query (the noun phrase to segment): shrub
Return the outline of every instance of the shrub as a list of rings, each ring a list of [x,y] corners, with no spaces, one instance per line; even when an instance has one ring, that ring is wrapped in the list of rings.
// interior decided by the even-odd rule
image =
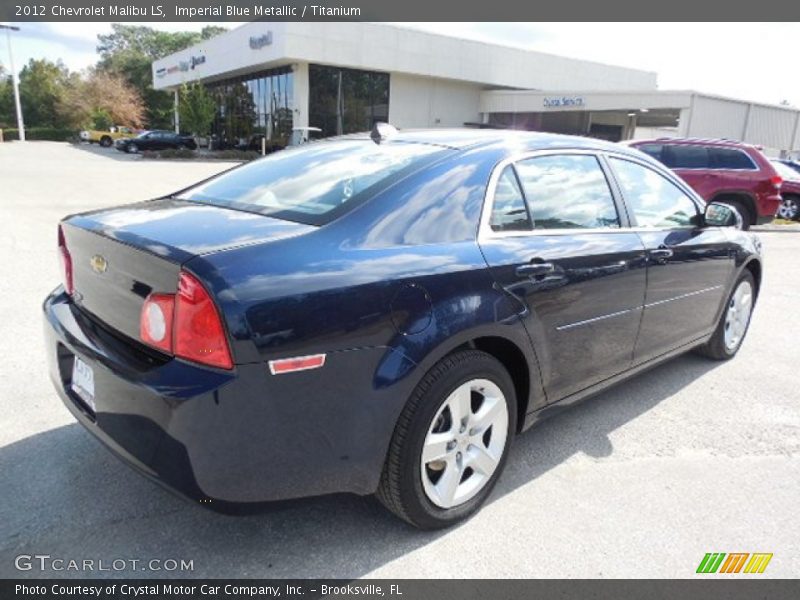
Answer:
[[[145,151],[141,154],[146,158],[177,159],[191,159],[196,157],[195,151],[185,148],[180,148],[178,149],[168,149],[157,151]]]
[[[227,149],[229,150],[216,151],[203,156],[203,158],[221,159],[228,160],[239,160],[250,161],[261,157],[261,153],[254,151],[247,151],[232,149]]]
[[[253,151],[244,151],[232,149],[221,151],[199,153],[185,148],[179,149],[169,149],[158,151],[145,151],[141,153],[144,158],[155,159],[174,159],[229,160],[248,161],[261,157],[260,153]]]
[[[25,128],[26,140],[37,141],[70,141],[77,135],[74,130],[65,128],[43,127]],[[3,129],[3,137],[5,141],[19,140],[19,133],[17,128]]]

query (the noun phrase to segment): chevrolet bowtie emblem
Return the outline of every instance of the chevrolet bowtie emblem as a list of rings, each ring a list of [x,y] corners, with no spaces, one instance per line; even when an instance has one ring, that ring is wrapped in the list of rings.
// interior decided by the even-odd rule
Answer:
[[[103,256],[99,255],[94,255],[90,260],[90,264],[93,270],[97,273],[103,273],[107,270],[108,264],[106,260]]]

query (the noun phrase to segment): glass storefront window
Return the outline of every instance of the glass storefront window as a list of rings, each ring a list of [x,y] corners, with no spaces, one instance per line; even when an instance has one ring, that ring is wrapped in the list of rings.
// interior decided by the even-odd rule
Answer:
[[[212,128],[212,139],[216,148],[227,148],[238,147],[244,149],[260,150],[262,137],[267,139],[267,148],[277,148],[286,146],[291,135],[293,123],[292,115],[294,83],[294,75],[290,66],[208,84],[209,91],[215,97],[217,104],[217,112]]]
[[[370,130],[376,121],[388,122],[390,77],[388,73],[365,71],[311,64],[309,68],[309,126],[321,128],[323,137]]]

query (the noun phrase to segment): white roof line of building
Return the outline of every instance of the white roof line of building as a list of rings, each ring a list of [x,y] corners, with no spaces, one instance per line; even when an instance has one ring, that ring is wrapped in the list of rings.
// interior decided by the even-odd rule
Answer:
[[[691,93],[697,96],[699,96],[731,102],[742,103],[769,108],[773,108],[795,112],[800,112],[800,107],[783,105],[775,103],[770,103],[737,98],[732,97],[720,94],[697,91],[692,90]]]
[[[367,22],[307,23],[252,21],[153,62],[154,77],[158,70],[191,57],[209,52],[215,56],[214,64],[209,63],[188,74],[195,79],[218,78],[226,72],[236,70],[235,63],[241,65],[243,71],[255,69],[259,56],[240,49],[253,29],[277,31],[272,51],[260,51],[266,62],[277,59],[295,60],[299,62],[325,62],[325,57],[331,57],[329,63],[359,69],[404,73],[468,82],[480,85],[527,89],[558,86],[567,79],[573,66],[576,81],[601,88],[613,85],[643,89],[656,88],[657,73],[649,71],[553,54],[536,50],[437,33],[400,25]],[[177,87],[183,79],[179,77],[160,75],[154,82],[156,89]],[[219,60],[221,54],[233,53],[228,60]],[[239,64],[233,55],[242,56]],[[381,48],[381,40],[386,40],[386,45]],[[420,60],[427,55],[430,61]]]
[[[383,27],[392,28],[421,33],[435,37],[467,42],[484,45],[489,48],[498,48],[519,51],[560,60],[569,60],[600,67],[609,67],[629,70],[657,76],[659,74],[656,71],[623,66],[589,59],[584,59],[528,48],[522,46],[492,42],[478,39],[461,37],[452,34],[431,32],[423,29],[419,29],[412,26],[394,23],[384,23],[368,22],[369,24]]]
[[[430,32],[426,30],[403,24],[364,21],[363,23],[375,26],[396,29],[418,33],[435,38],[440,38],[466,42],[483,45],[489,48],[495,48],[519,51],[560,60],[567,60],[574,61],[589,65],[595,65],[599,67],[607,67],[616,68],[658,76],[656,71],[623,66],[594,60],[572,57],[510,44],[497,43],[479,39],[459,37],[451,34]],[[232,34],[243,27],[258,23],[270,24],[264,21],[253,21],[242,23],[215,37],[220,37]],[[183,53],[189,50],[198,51],[202,45],[209,40],[205,40],[191,46],[168,55],[159,60],[163,60]]]
[[[516,90],[512,89],[506,90],[486,90],[482,93],[489,94],[511,94],[516,95],[537,94],[546,95],[550,94],[569,95],[608,95],[631,94],[645,95],[656,94],[694,94],[699,93],[692,90],[631,89],[619,88],[621,89],[605,90],[579,89],[537,90]]]
[[[625,96],[636,95],[640,96],[653,95],[661,96],[674,95],[697,96],[742,104],[746,104],[795,112],[800,112],[800,107],[791,106],[737,98],[720,94],[688,89],[656,89],[652,90],[632,89],[597,90],[582,89],[550,90],[486,90],[482,92],[483,95],[492,96],[510,95],[523,97],[527,95],[536,96],[540,95],[545,96],[551,95],[570,96]]]

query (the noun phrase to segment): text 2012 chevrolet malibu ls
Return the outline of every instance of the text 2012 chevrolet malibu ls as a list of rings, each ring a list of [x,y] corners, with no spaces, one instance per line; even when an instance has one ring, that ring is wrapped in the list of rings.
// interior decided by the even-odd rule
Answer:
[[[71,216],[58,227],[65,282],[44,301],[49,369],[60,396],[78,420],[125,461],[184,495],[212,507],[340,492],[375,494],[393,513],[421,528],[445,527],[474,513],[486,499],[502,471],[513,437],[551,412],[693,347],[714,359],[731,359],[742,343],[762,278],[758,239],[736,228],[737,213],[728,206],[703,203],[687,185],[651,158],[635,150],[595,140],[539,134],[472,130],[399,132],[379,125],[372,133],[327,140],[279,153],[234,169],[165,198]]]

